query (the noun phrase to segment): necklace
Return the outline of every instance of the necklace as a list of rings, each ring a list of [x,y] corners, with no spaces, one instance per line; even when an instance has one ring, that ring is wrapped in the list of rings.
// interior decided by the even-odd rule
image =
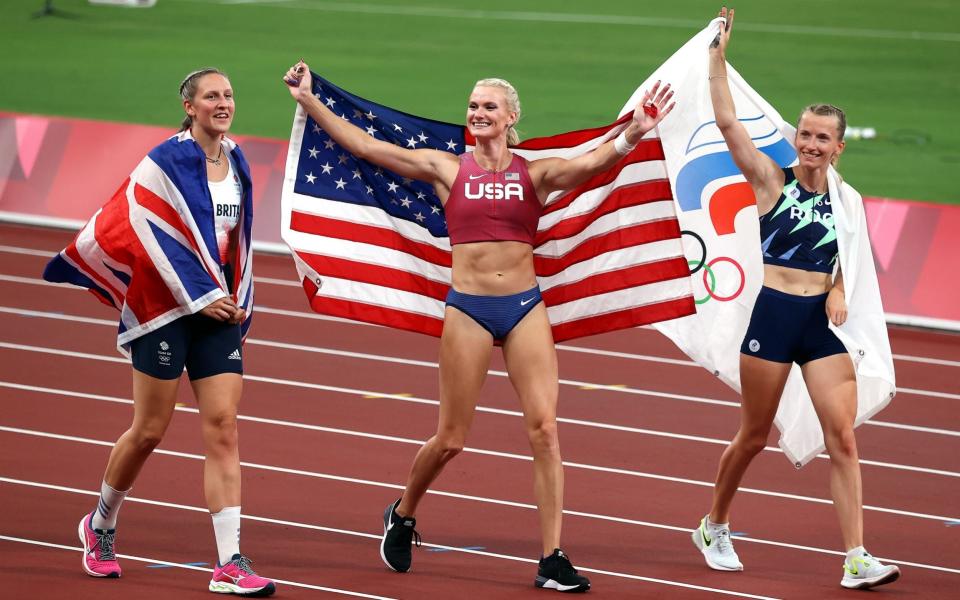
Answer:
[[[219,152],[216,158],[211,158],[210,156],[204,155],[207,162],[212,164],[216,166],[220,166],[222,162],[222,154],[223,156],[222,148],[222,144],[219,148]]]

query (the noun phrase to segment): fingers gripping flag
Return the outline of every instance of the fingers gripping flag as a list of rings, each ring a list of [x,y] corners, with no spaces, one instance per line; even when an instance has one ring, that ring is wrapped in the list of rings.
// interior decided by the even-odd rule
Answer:
[[[436,335],[442,331],[444,300],[450,285],[451,252],[442,205],[430,184],[405,178],[353,156],[341,147],[298,107],[293,123],[282,200],[282,235],[294,254],[299,275],[312,308],[320,313]],[[552,193],[540,220],[534,248],[535,268],[556,341],[680,317],[695,311],[660,141],[652,133],[610,170],[573,189]],[[374,137],[409,149],[428,148],[459,154],[472,149],[474,141],[463,126],[416,117],[357,97],[314,74],[314,94],[334,112]],[[609,126],[528,140],[512,150],[528,160],[554,156],[571,158],[592,150],[624,129],[632,115],[625,115]]]
[[[236,165],[243,192],[235,253],[231,260],[233,281],[226,281],[219,261],[212,205],[205,175],[205,155],[186,130],[170,138],[152,150],[111,198],[86,224],[71,244],[49,262],[42,276],[48,281],[69,283],[87,288],[101,301],[120,310],[118,349],[125,354],[131,341],[182,316],[194,313],[219,298],[230,296],[247,312],[241,333],[246,336],[251,321],[253,300],[251,232],[252,220],[252,186],[247,164],[238,146],[229,139],[224,141]]]
[[[747,329],[755,300],[764,280],[758,214],[752,189],[738,170],[715,123],[708,81],[708,48],[722,22],[717,19],[691,39],[655,71],[624,106],[623,113],[631,110],[649,84],[657,80],[672,82],[678,99],[677,107],[658,128],[676,204],[696,305],[696,314],[654,326],[694,360],[740,392],[739,349]],[[831,328],[846,346],[856,368],[858,395],[857,425],[885,407],[895,391],[893,366],[860,196],[848,185],[840,183],[835,171],[828,178],[849,314],[846,324]],[[791,143],[796,131],[728,64],[727,79],[738,115],[756,147],[783,168],[796,163],[796,153]],[[781,433],[780,445],[790,462],[800,467],[824,450],[822,432],[799,368],[794,364],[774,420]]]

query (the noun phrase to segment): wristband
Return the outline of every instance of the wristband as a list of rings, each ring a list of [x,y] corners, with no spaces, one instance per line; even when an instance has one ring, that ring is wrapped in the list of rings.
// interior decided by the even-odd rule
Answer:
[[[625,132],[621,132],[615,140],[614,145],[615,150],[619,155],[624,156],[628,154],[636,148],[636,144],[630,144],[627,142]]]

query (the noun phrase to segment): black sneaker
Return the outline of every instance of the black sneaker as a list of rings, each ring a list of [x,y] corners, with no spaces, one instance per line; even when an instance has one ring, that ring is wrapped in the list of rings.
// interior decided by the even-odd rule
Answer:
[[[415,531],[416,519],[408,517],[401,517],[394,511],[400,502],[400,498],[394,503],[387,506],[383,516],[384,526],[384,533],[380,549],[381,558],[388,567],[397,572],[406,572],[410,570],[412,559],[412,550],[411,545],[415,543],[418,548],[421,544],[420,535]]]
[[[540,559],[539,564],[538,574],[535,580],[535,586],[539,588],[552,589],[562,592],[575,593],[589,591],[591,582],[585,577],[578,575],[577,569],[574,569],[567,555],[557,547],[551,555]]]

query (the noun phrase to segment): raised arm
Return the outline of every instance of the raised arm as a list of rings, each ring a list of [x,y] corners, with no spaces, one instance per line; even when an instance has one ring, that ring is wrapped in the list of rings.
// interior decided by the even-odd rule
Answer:
[[[404,176],[449,188],[455,178],[458,165],[457,157],[449,153],[430,149],[413,149],[402,148],[388,142],[376,139],[363,130],[337,116],[312,93],[312,77],[308,65],[301,60],[287,71],[284,80],[292,96],[324,131],[338,144],[354,155]]]
[[[633,117],[629,125],[617,138],[608,141],[592,151],[573,159],[552,158],[536,160],[530,166],[531,175],[540,197],[544,198],[554,191],[572,188],[586,181],[591,177],[610,168],[637,145],[643,136],[665,118],[674,107],[674,103],[670,101],[673,95],[669,84],[661,88],[658,81],[652,89],[647,91],[634,111]]]
[[[761,216],[770,210],[778,198],[784,184],[782,173],[775,162],[756,148],[746,129],[736,116],[736,110],[727,79],[725,52],[732,32],[734,13],[733,8],[728,11],[725,7],[720,10],[720,17],[727,18],[725,23],[709,48],[709,84],[713,108],[717,125],[731,153],[734,162],[751,185],[757,200],[758,210]]]

